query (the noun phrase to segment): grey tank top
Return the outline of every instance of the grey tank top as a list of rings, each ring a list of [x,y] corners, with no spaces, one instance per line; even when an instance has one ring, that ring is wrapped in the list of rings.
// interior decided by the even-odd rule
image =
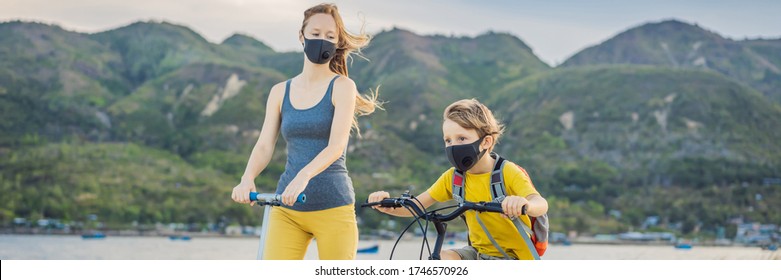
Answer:
[[[281,133],[287,144],[287,159],[285,169],[279,180],[276,193],[281,194],[302,168],[308,164],[328,145],[335,108],[331,102],[334,81],[340,76],[336,76],[332,79],[324,96],[316,105],[310,108],[301,110],[294,108],[290,101],[290,88],[291,80],[287,81],[281,112]],[[346,151],[343,151],[341,156],[321,173],[311,178],[303,193],[308,197],[306,203],[295,203],[292,207],[282,206],[291,209],[301,211],[317,211],[355,203],[355,196],[353,186],[346,167],[345,158]]]

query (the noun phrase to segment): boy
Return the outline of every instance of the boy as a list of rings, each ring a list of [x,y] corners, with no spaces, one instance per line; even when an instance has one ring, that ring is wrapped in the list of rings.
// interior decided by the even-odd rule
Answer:
[[[453,178],[456,168],[465,176],[464,193],[464,200],[474,202],[492,200],[491,189],[491,176],[496,160],[492,154],[493,149],[503,132],[503,125],[498,122],[487,107],[474,99],[456,101],[447,107],[444,113],[443,131],[446,154],[453,167],[443,173],[440,177],[428,190],[417,197],[425,208],[437,202],[443,202],[453,199]],[[511,219],[517,217],[530,228],[531,222],[527,216],[521,215],[522,207],[527,206],[527,215],[535,217],[546,214],[548,207],[547,201],[537,192],[526,172],[514,164],[507,162],[501,170],[507,194],[502,201],[503,214],[493,213],[481,213],[480,218],[498,244],[512,259],[533,259],[533,255],[527,247]],[[465,212],[471,246],[453,250],[442,250],[441,255],[443,260],[503,259],[503,255],[492,243],[477,221],[474,211]],[[404,208],[386,208],[375,205],[374,209],[395,216],[408,217],[412,215]],[[368,202],[376,202],[390,197],[389,192],[379,191],[369,195]]]

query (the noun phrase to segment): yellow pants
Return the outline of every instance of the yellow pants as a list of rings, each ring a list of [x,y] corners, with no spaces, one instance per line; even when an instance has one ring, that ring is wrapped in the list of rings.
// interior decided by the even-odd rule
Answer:
[[[272,207],[268,223],[269,229],[264,251],[264,260],[300,260],[304,258],[308,246],[314,237],[317,241],[318,253],[320,260],[353,260],[356,256],[358,241],[358,231],[355,212],[353,204],[317,211],[297,211],[279,207]]]

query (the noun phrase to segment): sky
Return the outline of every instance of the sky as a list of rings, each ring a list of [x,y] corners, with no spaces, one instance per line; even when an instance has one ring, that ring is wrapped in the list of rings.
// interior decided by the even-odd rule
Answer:
[[[726,37],[738,40],[749,38],[781,38],[781,1],[667,0],[642,1],[630,0],[559,1],[553,0],[522,1],[414,0],[375,1],[344,0],[325,1],[337,5],[348,29],[357,33],[362,27],[371,34],[397,27],[423,35],[475,36],[489,31],[509,33],[522,39],[545,62],[554,67],[584,48],[598,44],[628,29],[645,23],[673,19],[693,23]],[[324,1],[260,0],[0,0],[0,22],[15,20],[33,21],[59,25],[68,30],[91,33],[113,29],[138,21],[165,21],[189,27],[213,43],[218,43],[235,33],[250,35],[279,51],[302,51],[297,36],[305,9]]]

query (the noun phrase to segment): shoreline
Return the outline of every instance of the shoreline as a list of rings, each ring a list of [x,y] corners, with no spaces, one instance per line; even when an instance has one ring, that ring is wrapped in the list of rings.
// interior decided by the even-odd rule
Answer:
[[[259,238],[238,238],[223,236],[204,238],[195,238],[186,241],[156,236],[118,236],[101,239],[85,239],[71,235],[0,235],[0,259],[40,259],[105,260],[110,259],[139,260],[256,260]],[[729,247],[697,246],[687,249],[679,249],[669,245],[577,244],[569,246],[557,244],[551,244],[543,258],[547,260],[723,260],[727,259],[744,260],[781,260],[781,252],[764,250],[756,247],[733,246]],[[420,258],[421,240],[417,238],[404,239],[397,245],[394,240],[359,240],[358,248],[366,248],[378,245],[378,251],[370,254],[356,254],[356,260],[388,260],[393,252],[393,260],[416,260]],[[319,251],[316,240],[309,243],[304,260],[317,260]],[[455,249],[465,246],[466,242],[459,241],[451,242],[443,243],[443,249]],[[424,259],[428,256],[424,250]]]
[[[162,237],[177,236],[204,237],[244,238],[258,238],[258,236],[252,235],[231,235],[212,232],[195,232],[173,231],[167,231],[151,230],[147,231],[131,230],[76,230],[68,232],[63,231],[31,230],[26,230],[22,231],[16,230],[1,230],[0,235],[42,236],[75,236],[79,237],[83,234],[98,232],[102,233],[107,237]]]
[[[163,237],[167,238],[173,236],[188,236],[192,238],[216,238],[239,239],[258,239],[259,235],[233,235],[210,232],[179,232],[157,231],[147,231],[141,232],[134,230],[106,230],[104,231],[99,231],[107,237]],[[597,240],[590,238],[577,238],[570,241],[570,245],[566,245],[561,243],[550,243],[550,245],[564,247],[574,245],[593,245],[624,246],[628,245],[647,246],[674,246],[676,243],[665,241],[642,241],[620,240]],[[80,237],[88,231],[68,232],[24,231],[17,231],[1,230],[0,235],[19,236],[69,236]],[[734,243],[726,244],[717,244],[712,241],[702,241],[691,244],[698,247],[724,247],[747,248],[760,248],[760,245],[738,244]],[[359,240],[363,242],[395,242],[396,238],[388,239],[368,238],[372,236],[360,236]],[[401,239],[401,242],[418,241],[422,241],[422,236],[408,236]],[[433,242],[434,236],[429,236],[429,242]],[[458,240],[454,240],[457,243],[466,241]]]

